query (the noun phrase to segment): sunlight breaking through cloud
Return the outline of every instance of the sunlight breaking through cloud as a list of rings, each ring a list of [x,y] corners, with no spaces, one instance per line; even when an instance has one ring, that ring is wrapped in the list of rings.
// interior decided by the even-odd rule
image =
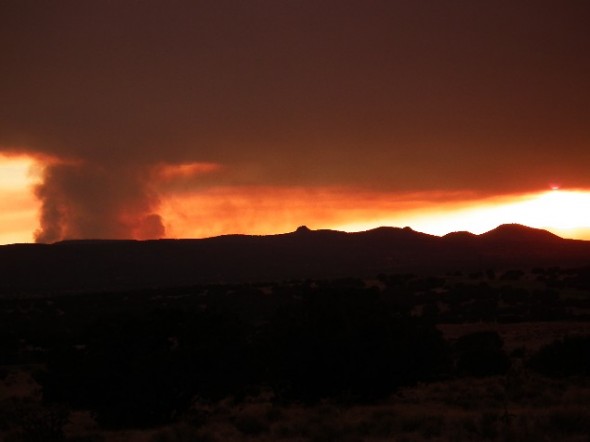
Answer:
[[[453,231],[465,230],[478,234],[491,230],[501,224],[516,223],[538,228],[546,229],[559,235],[570,238],[590,239],[590,192],[581,190],[563,190],[555,189],[551,191],[512,197],[497,197],[450,209],[444,205],[436,205],[423,211],[404,214],[398,217],[375,220],[365,223],[353,223],[339,226],[346,231],[364,230],[382,225],[407,225],[419,231],[437,235],[443,235]]]

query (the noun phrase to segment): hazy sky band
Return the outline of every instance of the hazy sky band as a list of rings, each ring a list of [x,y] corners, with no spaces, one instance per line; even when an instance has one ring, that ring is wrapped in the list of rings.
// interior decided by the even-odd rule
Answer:
[[[41,239],[52,240],[69,236],[148,236],[163,233],[164,223],[157,218],[161,198],[153,184],[155,170],[165,165],[202,163],[220,165],[213,173],[197,173],[183,185],[191,191],[221,186],[310,187],[338,186],[390,192],[441,191],[469,191],[487,195],[545,189],[552,183],[579,188],[590,188],[589,98],[590,6],[584,2],[526,1],[512,2],[426,1],[328,1],[104,2],[7,0],[0,5],[0,97],[0,150],[42,154],[62,161],[49,166],[37,196],[43,201]]]

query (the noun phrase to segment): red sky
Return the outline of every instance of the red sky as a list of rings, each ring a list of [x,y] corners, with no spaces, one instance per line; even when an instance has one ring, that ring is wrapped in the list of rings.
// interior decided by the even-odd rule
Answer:
[[[556,182],[563,189],[590,189],[590,83],[590,5],[580,1],[306,1],[78,1],[4,0],[0,5],[0,153],[32,157],[45,169],[36,187],[25,187],[38,214],[33,223],[40,242],[75,237],[139,238],[227,233],[273,233],[308,223],[311,227],[333,227],[413,220],[413,211],[438,213],[502,201],[548,190]],[[5,198],[1,228],[7,233],[21,203],[11,203]]]

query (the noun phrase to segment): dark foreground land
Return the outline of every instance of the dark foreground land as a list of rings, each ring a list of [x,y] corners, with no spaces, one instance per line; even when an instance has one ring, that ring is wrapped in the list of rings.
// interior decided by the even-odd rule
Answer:
[[[544,268],[419,276],[415,274],[383,274],[373,279],[294,280],[289,282],[250,284],[209,284],[175,288],[81,294],[5,298],[0,301],[0,433],[6,441],[70,440],[75,441],[183,441],[278,440],[292,441],[435,440],[586,440],[590,430],[590,267],[564,269]]]
[[[563,240],[545,232],[518,226],[504,226],[480,236],[461,233],[438,239],[406,229],[384,229],[358,234],[300,229],[292,234],[269,237],[226,237],[193,242],[77,242],[43,246],[10,246],[0,249],[0,440],[8,442],[41,441],[344,441],[555,441],[586,441],[590,430],[590,243]]]

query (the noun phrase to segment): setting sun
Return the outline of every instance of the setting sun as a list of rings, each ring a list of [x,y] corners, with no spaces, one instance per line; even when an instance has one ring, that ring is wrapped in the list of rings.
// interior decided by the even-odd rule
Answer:
[[[455,203],[451,204],[439,203],[406,212],[395,217],[391,217],[359,223],[342,224],[339,228],[353,231],[364,230],[382,225],[410,226],[416,230],[437,235],[443,235],[449,232],[463,230],[478,234],[488,231],[501,224],[516,223],[548,230],[566,238],[590,239],[590,192],[578,190],[567,191],[555,189],[551,191],[507,197],[496,197],[464,203]]]

